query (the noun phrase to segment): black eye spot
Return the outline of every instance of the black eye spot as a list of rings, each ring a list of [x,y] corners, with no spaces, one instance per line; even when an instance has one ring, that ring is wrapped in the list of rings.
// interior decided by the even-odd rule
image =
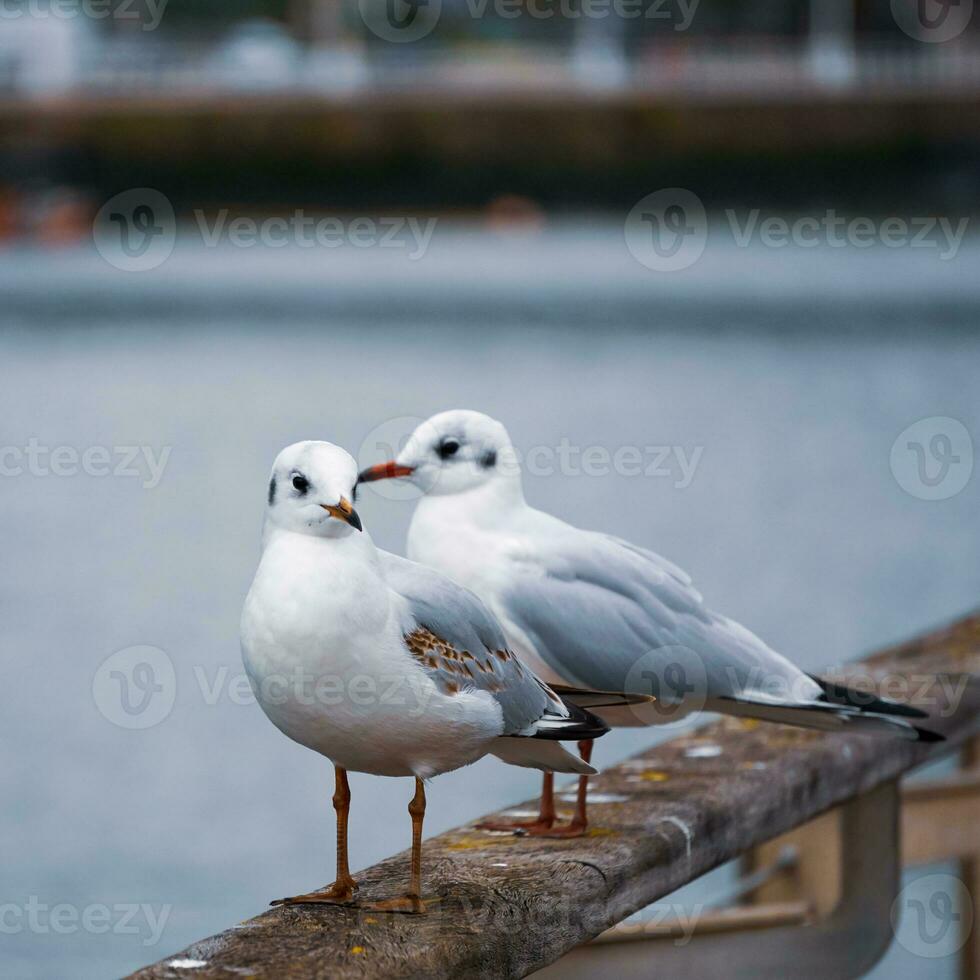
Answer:
[[[293,487],[302,495],[308,491],[309,487],[309,481],[301,474],[293,475],[292,482]]]
[[[483,454],[480,460],[481,465],[485,468],[489,469],[496,465],[497,455],[494,450],[489,450]]]
[[[460,447],[460,443],[454,439],[446,439],[438,446],[438,454],[443,459],[449,458],[456,454]]]
[[[268,505],[272,506],[275,501],[277,485],[275,476],[273,476],[270,481],[268,492]]]

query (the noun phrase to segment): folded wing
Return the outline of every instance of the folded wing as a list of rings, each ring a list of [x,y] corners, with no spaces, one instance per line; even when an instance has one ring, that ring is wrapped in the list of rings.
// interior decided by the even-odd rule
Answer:
[[[908,720],[923,713],[880,699],[872,699],[809,676],[741,625],[708,609],[686,573],[654,553],[608,535],[585,531],[555,522],[534,541],[534,549],[514,557],[496,608],[508,628],[525,637],[545,664],[569,682],[590,689],[654,695],[663,705],[675,704],[825,730],[853,727],[869,733],[884,733],[931,741],[937,737]],[[633,724],[637,712],[622,713]],[[660,721],[676,718],[676,714],[659,715]],[[658,717],[654,712],[647,716],[654,724]],[[599,711],[609,721],[615,715]]]
[[[599,719],[570,699],[562,699],[511,652],[499,622],[475,594],[427,567],[387,553],[380,553],[388,585],[406,600],[409,619],[404,628],[406,648],[442,691],[452,694],[464,690],[485,691],[499,703],[503,718],[503,735],[542,739],[580,739],[597,737],[609,730]]]

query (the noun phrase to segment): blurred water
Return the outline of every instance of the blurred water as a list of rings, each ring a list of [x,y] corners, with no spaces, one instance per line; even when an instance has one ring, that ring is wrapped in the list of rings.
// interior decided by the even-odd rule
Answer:
[[[978,480],[944,502],[920,500],[901,489],[888,466],[892,443],[921,417],[952,416],[977,435],[980,289],[975,272],[980,242],[969,240],[953,263],[923,252],[711,248],[691,271],[657,277],[630,260],[619,229],[598,224],[533,237],[499,238],[453,229],[440,233],[423,261],[348,247],[324,257],[290,249],[261,253],[181,245],[165,267],[142,276],[119,273],[88,252],[6,254],[0,270],[3,316],[0,445],[172,449],[157,487],[140,477],[21,475],[0,478],[4,672],[0,777],[6,790],[0,833],[1,903],[138,904],[172,908],[156,943],[138,914],[138,934],[45,924],[0,936],[6,977],[101,977],[123,973],[260,910],[269,899],[328,882],[333,871],[330,767],[276,733],[255,705],[235,704],[238,614],[255,565],[268,466],[280,447],[299,438],[327,438],[355,450],[383,420],[461,405],[505,419],[518,446],[671,446],[702,455],[688,487],[679,476],[551,474],[527,479],[529,500],[568,518],[652,546],[691,571],[706,597],[808,667],[841,661],[975,607],[980,590]],[[146,731],[117,728],[98,712],[91,692],[96,668],[112,652],[139,643],[162,648],[176,665],[177,698],[170,717]],[[538,791],[536,774],[485,762],[434,781],[426,830],[431,834]],[[408,844],[408,782],[353,776],[352,864],[359,868]],[[358,510],[379,545],[401,551],[412,505],[365,493]],[[614,733],[596,746],[601,765],[653,740],[643,733]],[[925,962],[900,953],[889,975],[920,975]]]

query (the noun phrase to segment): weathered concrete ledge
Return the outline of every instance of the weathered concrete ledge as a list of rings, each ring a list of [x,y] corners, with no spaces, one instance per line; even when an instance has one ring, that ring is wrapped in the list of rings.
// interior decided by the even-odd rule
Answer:
[[[521,977],[559,958],[563,953],[714,867],[848,799],[899,776],[929,758],[953,751],[980,729],[980,613],[930,635],[849,665],[841,676],[874,678],[886,694],[903,690],[935,716],[931,726],[949,739],[935,746],[854,735],[829,735],[727,719],[646,751],[600,775],[591,785],[593,831],[579,840],[544,840],[489,834],[464,826],[426,842],[424,855],[425,893],[440,900],[424,917],[387,914],[324,905],[273,909],[132,975],[143,980],[177,978],[283,977],[288,978],[392,978]],[[364,899],[387,897],[408,877],[407,851],[357,874]]]

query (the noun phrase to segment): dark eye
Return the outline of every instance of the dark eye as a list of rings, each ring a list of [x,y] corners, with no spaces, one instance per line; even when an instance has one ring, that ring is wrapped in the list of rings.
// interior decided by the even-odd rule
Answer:
[[[441,458],[445,459],[453,456],[460,449],[460,443],[453,439],[448,439],[443,441],[438,448],[438,452]]]
[[[309,488],[309,483],[307,479],[300,474],[299,474],[292,477],[292,486],[301,494],[305,494]]]

